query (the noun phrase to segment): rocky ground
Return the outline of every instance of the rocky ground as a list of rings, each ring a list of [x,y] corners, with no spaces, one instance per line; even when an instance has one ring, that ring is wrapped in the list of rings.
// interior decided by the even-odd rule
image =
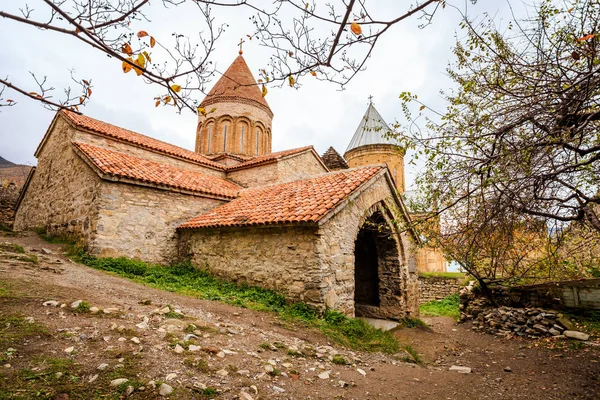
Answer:
[[[154,289],[74,263],[63,256],[59,245],[47,244],[32,234],[23,236],[0,236],[0,399],[29,398],[71,399],[114,398],[149,399],[159,398],[196,399],[458,399],[600,399],[600,348],[592,343],[549,338],[533,340],[521,338],[508,339],[473,331],[468,323],[458,325],[449,318],[423,318],[432,328],[400,329],[394,333],[401,342],[409,344],[421,354],[423,365],[405,363],[402,355],[386,355],[351,351],[329,342],[318,331],[284,321],[269,313],[258,312]]]

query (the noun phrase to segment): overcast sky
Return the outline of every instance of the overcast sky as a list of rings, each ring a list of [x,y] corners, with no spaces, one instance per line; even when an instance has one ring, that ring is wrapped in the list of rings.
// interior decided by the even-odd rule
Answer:
[[[451,7],[438,12],[432,24],[421,30],[418,26],[421,22],[415,18],[403,21],[388,31],[381,39],[367,65],[367,70],[361,73],[342,91],[334,84],[304,78],[301,89],[271,87],[266,98],[275,115],[273,123],[273,151],[312,144],[321,155],[330,145],[343,154],[368,104],[368,96],[372,94],[375,106],[387,122],[403,122],[398,95],[405,90],[416,93],[423,102],[444,108],[438,91],[452,88],[444,70],[452,58],[451,49],[459,32],[460,14]],[[94,87],[91,103],[80,111],[87,115],[189,149],[193,150],[197,117],[188,110],[179,115],[170,107],[155,108],[153,97],[160,93],[157,88],[146,84],[132,73],[123,74],[119,62],[102,55],[70,37],[38,29],[5,19],[0,19],[0,75],[29,90],[35,91],[29,72],[47,76],[52,85],[59,89],[68,85],[72,68],[80,78],[91,79]],[[39,104],[7,89],[3,95],[19,102],[15,107],[0,109],[0,155],[12,162],[35,165],[33,154],[54,115]],[[217,11],[217,19],[230,25],[218,42],[214,57],[218,70],[224,71],[237,55],[239,38],[253,31],[246,10],[238,7]],[[199,13],[183,7],[167,10],[156,0],[148,13],[153,22],[139,26],[160,39],[168,38],[174,30],[193,34],[198,24]],[[454,3],[474,18],[488,12],[498,20],[510,18],[507,0],[479,0],[474,6],[468,1]],[[268,58],[269,52],[254,40],[244,45],[244,56],[255,77]],[[372,14],[383,19],[401,13],[398,4],[411,2],[394,0],[369,1]],[[1,10],[14,13],[26,3],[41,13],[46,6],[38,0],[3,0],[0,5]],[[411,184],[415,172],[414,168],[407,168],[407,184]],[[522,4],[511,1],[518,11]]]

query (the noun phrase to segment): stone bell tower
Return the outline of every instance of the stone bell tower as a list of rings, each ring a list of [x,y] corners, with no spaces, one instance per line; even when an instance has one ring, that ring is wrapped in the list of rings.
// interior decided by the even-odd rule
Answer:
[[[197,129],[195,151],[200,154],[211,155],[226,153],[246,157],[253,157],[270,153],[272,141],[271,132],[273,113],[262,94],[257,83],[244,59],[240,49],[240,54],[213,87],[199,106],[205,109],[206,114],[200,114]]]

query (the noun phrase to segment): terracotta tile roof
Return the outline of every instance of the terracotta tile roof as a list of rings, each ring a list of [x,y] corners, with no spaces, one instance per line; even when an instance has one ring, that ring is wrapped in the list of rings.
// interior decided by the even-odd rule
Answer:
[[[240,192],[239,197],[208,212],[198,216],[179,226],[180,229],[276,224],[283,223],[317,222],[350,195],[363,184],[385,168],[385,166],[369,166],[320,175],[310,179],[244,190]]]
[[[254,166],[265,163],[273,162],[284,157],[300,153],[314,148],[312,145],[303,147],[272,153],[254,157],[249,160],[233,166],[226,168],[231,171],[232,170],[242,169],[248,167]]]
[[[332,171],[337,170],[344,169],[348,169],[349,167],[346,161],[333,147],[329,147],[329,148],[321,157],[325,165]]]
[[[64,110],[60,110],[61,113],[77,126],[102,134],[106,136],[127,142],[138,146],[144,148],[179,157],[203,165],[214,167],[218,169],[223,169],[222,165],[208,159],[204,156],[194,152],[129,130],[101,121],[82,115]]]
[[[127,154],[85,143],[73,141],[74,146],[98,168],[102,173],[121,178],[126,178],[142,182],[199,193],[213,195],[226,198],[235,198],[241,188],[235,184],[226,180],[201,173],[187,170],[137,157]]]
[[[256,81],[243,57],[240,54],[233,62],[227,70],[213,87],[201,103],[201,107],[206,107],[219,101],[234,101],[248,102],[264,109],[272,116],[272,112],[261,92]]]

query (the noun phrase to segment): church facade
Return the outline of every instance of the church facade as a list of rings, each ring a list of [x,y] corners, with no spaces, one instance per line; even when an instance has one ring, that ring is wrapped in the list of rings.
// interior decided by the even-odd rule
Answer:
[[[273,113],[262,95],[241,54],[204,99],[196,133],[195,151],[188,150],[85,116],[67,111],[57,113],[35,153],[39,165],[30,173],[18,203],[14,226],[17,231],[41,227],[52,233],[64,233],[78,236],[86,243],[90,253],[102,257],[126,256],[163,264],[188,258],[198,267],[231,281],[264,287],[283,293],[292,301],[303,301],[321,310],[328,308],[341,311],[348,315],[398,319],[418,312],[417,248],[419,240],[409,227],[410,217],[397,190],[401,173],[382,158],[377,164],[353,164],[353,157],[347,157],[348,163],[335,152],[321,158],[311,146],[272,153],[271,148]]]

